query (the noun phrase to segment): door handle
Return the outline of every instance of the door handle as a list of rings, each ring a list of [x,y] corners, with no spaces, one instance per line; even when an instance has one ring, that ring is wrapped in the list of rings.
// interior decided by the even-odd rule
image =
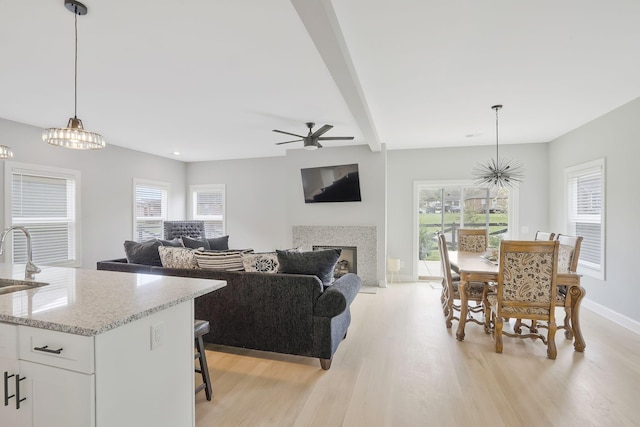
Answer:
[[[9,386],[8,388],[9,379],[15,376],[15,374],[9,375],[7,370],[4,373],[4,406],[8,406],[10,398],[16,397],[15,396],[15,394],[11,395],[9,395]]]
[[[15,374],[15,382],[16,394],[15,392],[16,400],[16,409],[19,410],[20,408],[20,403],[26,400],[26,396],[25,398],[20,398],[20,382],[26,379],[26,377],[24,377],[20,378],[19,374]]]

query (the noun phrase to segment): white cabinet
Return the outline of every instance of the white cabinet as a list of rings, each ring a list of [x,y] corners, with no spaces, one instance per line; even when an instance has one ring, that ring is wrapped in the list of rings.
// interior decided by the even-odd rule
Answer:
[[[3,383],[0,405],[0,427],[85,427],[138,426],[170,427],[195,426],[193,355],[193,301],[189,300],[164,310],[154,313],[92,337],[83,336],[36,328],[0,323],[0,373],[8,377]],[[10,401],[5,407],[5,398]],[[21,400],[17,409],[18,396]]]

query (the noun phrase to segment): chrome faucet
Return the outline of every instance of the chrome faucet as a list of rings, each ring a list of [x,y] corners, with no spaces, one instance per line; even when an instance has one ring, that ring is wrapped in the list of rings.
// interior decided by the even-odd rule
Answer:
[[[29,232],[26,227],[20,226],[12,226],[7,228],[6,228],[2,234],[0,241],[0,255],[4,254],[3,253],[4,242],[8,233],[13,230],[18,230],[22,231],[25,235],[27,242],[27,261],[25,269],[25,280],[32,280],[35,278],[35,274],[41,272],[41,269],[35,265],[32,261],[32,253],[31,236]]]

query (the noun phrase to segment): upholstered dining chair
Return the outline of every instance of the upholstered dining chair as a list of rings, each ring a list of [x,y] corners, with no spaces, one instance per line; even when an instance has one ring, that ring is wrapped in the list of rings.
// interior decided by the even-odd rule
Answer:
[[[555,233],[551,232],[549,232],[537,231],[534,240],[539,241],[549,241],[554,240]]]
[[[458,230],[458,250],[461,251],[475,252],[480,253],[485,252],[488,246],[488,229],[484,228],[476,229],[466,229],[462,228]]]
[[[574,236],[559,234],[555,236],[555,240],[559,242],[557,272],[561,273],[576,272],[578,263],[581,245],[583,238],[582,236]],[[557,329],[564,329],[564,334],[566,339],[573,339],[573,332],[570,321],[571,315],[571,305],[570,296],[568,296],[566,286],[558,286],[558,292],[556,298],[556,307],[564,307],[565,313],[563,324],[557,327]],[[517,319],[514,327],[514,331],[521,333],[521,325],[529,328],[532,333],[537,332],[537,327],[546,328],[544,324],[537,325],[536,320],[531,320],[530,324],[523,323],[521,319]]]
[[[456,304],[453,300],[460,300],[460,294],[458,288],[460,276],[451,270],[446,239],[442,232],[437,232],[438,244],[440,253],[442,273],[443,277],[442,286],[441,302],[446,320],[446,328],[452,328],[452,320],[456,320],[460,321],[460,318],[454,315],[454,310],[460,312],[460,303]],[[484,309],[484,304],[486,296],[486,289],[483,283],[471,283],[468,288],[469,301],[475,301],[477,305],[468,307],[470,315],[465,321],[485,325],[486,322],[478,320],[472,317],[471,313],[481,313]]]
[[[555,360],[557,353],[555,342],[556,327],[555,318],[555,304],[557,292],[556,281],[559,243],[555,241],[502,241],[500,248],[500,264],[497,291],[486,296],[488,302],[485,315],[490,318],[494,328],[495,349],[497,353],[503,353],[503,334],[510,337],[540,339],[547,347],[547,357]],[[527,334],[510,333],[503,330],[503,318],[530,319],[537,321],[545,321],[547,325],[547,336],[537,333],[531,332]]]

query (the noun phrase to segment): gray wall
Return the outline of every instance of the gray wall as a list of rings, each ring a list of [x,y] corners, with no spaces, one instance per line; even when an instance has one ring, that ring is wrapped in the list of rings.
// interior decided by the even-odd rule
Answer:
[[[583,276],[582,282],[587,292],[586,298],[592,303],[590,307],[609,317],[616,314],[607,312],[611,310],[636,322],[640,322],[640,313],[636,306],[640,293],[640,281],[631,268],[637,261],[635,249],[640,241],[640,225],[637,220],[640,209],[640,192],[637,187],[640,182],[640,169],[637,162],[640,157],[640,98],[629,103],[551,142],[549,156],[550,182],[557,184],[550,186],[550,224],[553,231],[564,231],[564,168],[600,158],[605,158],[606,209],[605,214],[605,281]],[[618,321],[625,323],[626,319],[619,317]]]
[[[373,153],[365,146],[351,146],[338,148],[325,148],[315,151],[300,149],[288,150],[285,157],[189,163],[187,170],[187,185],[208,184],[226,184],[226,202],[227,232],[229,236],[230,246],[236,248],[252,248],[258,252],[292,247],[292,226],[297,225],[375,225],[378,231],[378,277],[384,278],[385,240],[385,152]],[[363,202],[345,203],[305,204],[302,187],[300,169],[305,168],[358,162]]]
[[[27,125],[0,119],[0,143],[11,147],[14,152],[13,160],[17,162],[79,170],[81,174],[81,243],[82,267],[95,268],[96,261],[124,256],[123,241],[132,238],[133,220],[133,179],[140,178],[170,183],[169,216],[173,219],[181,219],[185,217],[186,164],[181,162],[109,145],[104,149],[97,151],[78,151],[49,146],[41,140],[42,129]],[[0,223],[6,226],[4,215],[4,197],[1,197]],[[0,188],[4,188],[4,162],[2,162],[2,175],[0,175]],[[109,144],[108,135],[104,135]]]
[[[425,181],[472,180],[471,171],[477,162],[483,162],[495,155],[495,147],[466,147],[398,150],[388,151],[388,197],[388,241],[387,250],[390,257],[400,258],[403,264],[399,276],[414,280],[413,272],[418,259],[414,259],[414,235],[417,231],[414,203],[413,185],[415,181]],[[501,157],[521,161],[525,170],[525,177],[519,188],[519,230],[511,237],[524,239],[532,238],[537,230],[548,230],[548,144],[535,144],[507,145],[500,149]],[[527,227],[528,231],[520,232]]]

